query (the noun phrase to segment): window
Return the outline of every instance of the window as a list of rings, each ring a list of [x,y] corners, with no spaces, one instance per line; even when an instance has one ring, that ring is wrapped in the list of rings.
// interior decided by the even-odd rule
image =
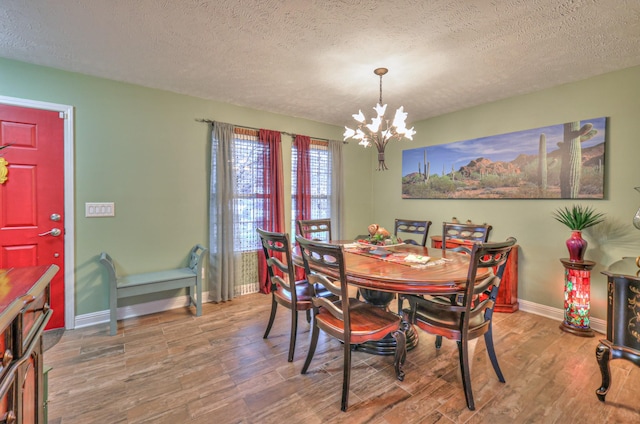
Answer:
[[[311,140],[310,153],[311,187],[311,215],[308,219],[316,219],[331,217],[331,192],[332,164],[331,157],[327,142],[315,140]],[[297,180],[296,176],[297,168],[297,150],[294,144],[292,151],[292,234],[296,234],[297,228],[295,223],[297,209],[296,200]]]
[[[266,153],[267,146],[258,140],[258,133],[252,130],[236,129],[235,148],[233,154],[233,159],[235,175],[235,193],[234,210],[236,218],[234,232],[234,243],[237,251],[257,251],[261,246],[256,230],[262,223],[265,199],[263,191],[262,179],[264,174],[262,158]]]

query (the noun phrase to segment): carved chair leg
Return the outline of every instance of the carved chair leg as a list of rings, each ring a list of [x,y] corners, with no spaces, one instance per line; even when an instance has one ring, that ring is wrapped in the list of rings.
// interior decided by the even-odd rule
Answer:
[[[436,349],[440,349],[442,345],[442,336],[438,335],[436,337],[435,343],[435,347]]]
[[[603,402],[605,401],[605,397],[609,389],[610,385],[610,367],[609,363],[611,358],[611,352],[610,347],[602,343],[599,343],[596,349],[596,357],[600,370],[602,377],[602,382],[600,387],[596,390],[596,394],[599,400]]]
[[[311,311],[312,310],[308,309],[306,311],[306,318],[308,323],[311,323]]]
[[[288,362],[292,362],[293,360],[295,348],[297,333],[298,312],[296,310],[292,310],[292,320],[291,327],[290,344],[289,349]]]
[[[394,365],[397,379],[400,381],[404,381],[405,374],[402,368],[406,359],[406,335],[403,328],[398,330],[391,333],[396,342],[396,347],[394,359]]]
[[[469,350],[467,340],[463,341],[457,341],[459,353],[460,367],[461,370],[463,387],[468,408],[473,411],[475,408],[472,391],[470,375],[469,358]]]
[[[272,306],[269,321],[265,332],[263,336],[264,340],[265,339],[267,338],[269,334],[275,319],[277,307],[277,303],[274,297],[272,295]]]
[[[488,354],[493,367],[500,382],[504,383],[505,381],[504,377],[499,366],[493,343],[492,332],[491,323],[488,331],[484,335],[485,342]]]
[[[343,345],[344,352],[343,379],[341,410],[346,412],[348,407],[348,402],[350,381],[351,361],[351,348],[350,344],[345,342]]]
[[[307,356],[305,362],[301,371],[301,374],[306,374],[307,371],[313,357],[317,344],[319,336],[319,329],[315,324],[312,329],[312,335],[308,350]]]

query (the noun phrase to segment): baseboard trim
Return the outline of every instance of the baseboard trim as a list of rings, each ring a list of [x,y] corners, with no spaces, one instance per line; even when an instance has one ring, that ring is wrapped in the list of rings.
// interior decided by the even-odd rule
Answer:
[[[149,302],[118,308],[118,320],[141,316],[145,315],[184,307],[189,305],[189,299],[186,295],[172,298]],[[518,300],[520,310],[552,319],[561,322],[564,320],[564,310],[523,300]],[[92,313],[75,316],[75,328],[80,328],[109,322],[109,310],[105,310]],[[591,328],[595,331],[602,334],[606,334],[606,321],[601,319],[591,318]],[[209,298],[208,293],[203,293],[203,301],[206,302]]]
[[[119,307],[117,311],[117,320],[141,316],[145,315],[169,310],[178,308],[182,308],[190,304],[190,300],[188,295],[184,295],[171,298],[137,304],[129,306]],[[75,316],[75,328],[81,328],[110,322],[110,310],[106,310]],[[206,303],[209,298],[208,293],[203,293],[203,303]]]
[[[553,319],[562,322],[564,319],[564,310],[550,307],[519,299],[518,301],[520,310]],[[590,321],[590,326],[594,331],[602,334],[606,334],[606,321],[601,319],[591,318]]]

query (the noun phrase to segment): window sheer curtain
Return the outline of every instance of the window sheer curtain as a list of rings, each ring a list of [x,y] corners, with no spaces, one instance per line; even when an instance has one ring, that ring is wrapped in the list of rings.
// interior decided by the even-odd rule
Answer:
[[[230,124],[214,122],[212,126],[211,169],[210,196],[209,203],[210,235],[209,244],[210,248],[209,265],[210,298],[215,302],[231,300],[234,296],[235,269],[234,248],[235,206],[234,191],[235,172],[233,160],[235,147],[234,126]]]
[[[329,148],[331,156],[332,166],[331,193],[331,220],[333,236],[338,240],[344,239],[343,233],[344,213],[344,196],[343,183],[344,179],[343,166],[343,142],[334,141],[329,143]]]

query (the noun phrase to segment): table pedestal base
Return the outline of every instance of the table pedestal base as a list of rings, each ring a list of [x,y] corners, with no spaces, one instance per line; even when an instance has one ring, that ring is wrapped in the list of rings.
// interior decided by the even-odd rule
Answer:
[[[379,355],[395,355],[396,341],[390,333],[384,338],[377,341],[371,341],[356,345],[354,350]],[[418,345],[419,339],[413,325],[409,324],[403,320],[403,324],[405,328],[406,342],[406,347],[407,351],[414,349]]]
[[[371,341],[355,346],[355,350],[378,355],[395,355],[396,342],[392,335],[388,334],[385,338],[375,341]],[[365,301],[375,306],[383,308],[387,310],[391,301],[395,298],[395,294],[393,293],[361,288],[359,291]],[[403,326],[406,338],[406,347],[407,351],[414,349],[418,345],[419,339],[414,327],[403,320],[402,324]]]

